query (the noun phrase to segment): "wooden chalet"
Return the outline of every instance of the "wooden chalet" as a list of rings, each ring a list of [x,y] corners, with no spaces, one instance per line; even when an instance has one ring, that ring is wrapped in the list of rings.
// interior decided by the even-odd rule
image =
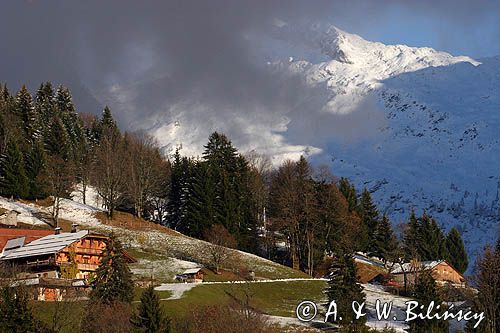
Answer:
[[[191,268],[193,269],[188,269],[183,272],[183,273],[176,275],[175,279],[178,281],[185,282],[203,282],[204,274],[202,270],[202,268]]]
[[[397,265],[391,272],[395,282],[396,282],[402,286],[404,285],[405,277],[408,285],[414,284],[419,272],[426,270],[430,271],[432,276],[438,285],[451,285],[457,287],[465,287],[467,286],[465,277],[448,263],[448,262],[444,260],[438,261],[430,261],[406,263],[401,265]]]
[[[15,264],[23,271],[17,275],[17,283],[36,287],[35,299],[42,300],[54,300],[59,299],[68,294],[68,290],[83,289],[88,288],[88,281],[93,272],[97,270],[101,261],[108,237],[85,230],[76,232],[53,234],[36,239],[25,245],[18,239],[10,239],[5,247],[0,260]],[[134,258],[123,252],[129,263],[135,262]]]

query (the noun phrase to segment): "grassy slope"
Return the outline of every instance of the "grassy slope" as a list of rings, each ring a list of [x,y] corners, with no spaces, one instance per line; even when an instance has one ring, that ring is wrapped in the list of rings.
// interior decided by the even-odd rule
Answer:
[[[266,283],[230,284],[223,284],[201,285],[186,292],[181,299],[163,301],[164,308],[169,315],[175,318],[198,306],[215,304],[219,304],[232,301],[232,297],[238,300],[244,300],[248,294],[250,301],[250,306],[266,314],[289,317],[295,317],[295,308],[301,301],[306,300],[315,301],[318,305],[324,301],[324,296],[323,291],[327,285],[325,281],[277,281]]]
[[[209,262],[208,242],[189,237],[167,228],[134,217],[125,213],[118,213],[113,221],[109,221],[102,215],[96,216],[102,221],[102,226],[94,226],[93,229],[100,232],[107,232],[111,230],[121,239],[128,251],[140,261],[130,267],[150,275],[152,270],[155,277],[160,281],[166,282],[170,281],[174,275],[180,273],[175,262],[171,258],[197,263],[204,266]],[[268,279],[309,277],[304,273],[254,255],[234,250],[231,250],[230,268],[244,267],[255,272],[257,277]]]
[[[287,317],[295,317],[295,308],[302,300],[310,300],[319,305],[325,301],[323,291],[326,286],[326,281],[277,281],[266,283],[228,284],[200,285],[185,293],[181,299],[173,300],[162,300],[161,303],[169,317],[173,319],[180,318],[189,311],[193,311],[199,306],[228,303],[232,301],[232,297],[239,300],[245,300],[245,295],[249,295],[250,306],[266,314]],[[81,322],[84,307],[87,302],[33,302],[33,309],[36,317],[50,325],[55,312],[58,308],[64,318],[72,318],[67,323],[63,318],[62,323],[67,326],[61,331],[70,333],[76,329],[73,323]],[[136,288],[133,306],[138,306],[142,289]],[[171,294],[167,291],[157,292],[161,299],[168,298]]]

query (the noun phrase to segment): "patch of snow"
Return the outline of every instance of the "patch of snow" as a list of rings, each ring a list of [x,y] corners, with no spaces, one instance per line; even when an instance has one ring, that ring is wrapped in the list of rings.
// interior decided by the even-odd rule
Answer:
[[[33,225],[47,225],[45,222],[34,216],[39,210],[28,205],[2,197],[0,197],[0,207],[1,207],[7,210],[14,210],[20,213],[17,217],[18,222]]]

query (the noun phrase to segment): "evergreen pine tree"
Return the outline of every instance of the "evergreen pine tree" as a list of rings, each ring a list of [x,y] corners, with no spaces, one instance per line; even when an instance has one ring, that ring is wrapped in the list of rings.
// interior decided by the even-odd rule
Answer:
[[[32,199],[42,198],[45,197],[44,187],[42,183],[39,178],[42,173],[46,163],[46,155],[44,150],[43,145],[40,141],[38,141],[31,145],[30,149],[26,155],[25,161],[25,165],[26,173],[28,179],[29,185],[29,198]]]
[[[103,110],[100,125],[102,128],[106,128],[110,129],[114,131],[119,131],[117,124],[112,115],[111,111],[107,105]]]
[[[339,182],[339,189],[342,194],[343,194],[347,201],[349,206],[349,211],[353,212],[358,210],[358,203],[357,194],[355,189],[353,185],[351,185],[348,179],[343,177],[342,177]]]
[[[71,157],[74,162],[78,162],[81,154],[82,154],[84,135],[82,120],[77,113],[73,103],[70,91],[66,87],[60,86],[57,91],[55,98],[57,109],[59,112],[59,116],[66,130],[71,148]]]
[[[407,260],[418,258],[419,234],[420,226],[414,210],[412,209],[408,224],[405,230],[404,235],[404,246],[405,256]]]
[[[451,265],[461,273],[463,274],[467,269],[468,265],[468,260],[467,253],[463,241],[459,232],[456,228],[452,228],[448,234],[446,238],[446,246],[448,255],[447,259]]]
[[[370,192],[365,188],[362,193],[360,201],[360,209],[362,220],[368,235],[366,242],[365,250],[372,253],[375,249],[376,245],[374,244],[375,240],[374,238],[378,223],[379,218],[379,214],[376,206],[373,202]]]
[[[387,260],[390,254],[396,249],[397,245],[397,240],[391,227],[390,221],[388,219],[386,215],[384,215],[381,221],[378,222],[376,229],[374,233],[372,244],[373,244],[372,249],[369,253],[373,256]]]
[[[213,177],[216,195],[215,197],[214,208],[217,212],[218,223],[222,224],[237,240],[241,248],[251,250],[248,246],[253,246],[256,242],[249,240],[254,236],[252,231],[255,230],[256,218],[256,214],[252,214],[250,207],[248,180],[249,170],[248,164],[244,158],[239,155],[229,139],[223,134],[213,132],[210,136],[203,155],[203,163],[206,163],[210,173]]]
[[[47,136],[44,138],[46,151],[52,156],[58,156],[67,162],[71,157],[71,145],[69,137],[65,127],[62,121],[58,115],[53,116]]]
[[[187,210],[186,223],[180,225],[179,231],[198,238],[202,237],[209,228],[219,220],[218,213],[215,208],[216,192],[214,179],[210,169],[206,163],[197,163],[194,167],[192,182],[190,185],[190,194],[188,199],[187,197]]]
[[[419,302],[419,304],[425,308],[428,308],[430,303],[434,301],[434,310],[431,314],[439,313],[443,311],[442,301],[439,296],[435,281],[431,274],[431,272],[426,270],[421,272],[417,277],[413,296],[415,300]],[[448,332],[448,322],[446,321],[434,319],[431,320],[427,319],[416,319],[410,323],[410,333],[426,333],[431,332],[440,333],[444,333]],[[441,306],[441,310],[436,310],[437,305]]]
[[[35,320],[34,318],[28,302],[29,301],[28,294],[23,289],[8,287],[4,287],[0,289],[0,333],[17,333],[34,332],[38,331],[35,325]]]
[[[141,297],[141,302],[139,306],[139,314],[132,319],[132,324],[142,332],[149,333],[167,333],[171,332],[170,321],[166,316],[160,304],[158,294],[154,293],[154,288],[151,286],[144,290]]]
[[[132,275],[125,258],[123,254],[123,250],[120,242],[112,235],[106,242],[106,247],[103,253],[103,257],[99,266],[95,273],[95,277],[92,279],[91,284],[92,289],[90,295],[91,301],[107,304],[110,304],[117,301],[131,303],[133,296],[133,288]]]
[[[23,158],[18,146],[14,141],[10,141],[7,146],[5,153],[0,157],[0,190],[3,196],[18,198],[26,198],[29,193],[29,188],[28,179],[25,172]]]
[[[186,157],[181,157],[178,148],[174,155],[174,159],[171,168],[171,179],[170,190],[168,194],[168,202],[167,206],[168,216],[168,223],[171,228],[189,234],[190,227],[187,223],[187,218],[188,210],[190,210],[190,214],[193,214],[192,208],[188,208],[190,193],[193,185],[192,184],[193,162]]]
[[[39,117],[41,126],[42,136],[46,135],[52,118],[55,114],[54,99],[54,91],[50,82],[46,82],[41,84],[35,96],[35,109]]]
[[[31,144],[35,142],[40,136],[40,120],[38,115],[34,107],[32,97],[30,93],[24,84],[21,89],[16,96],[16,112],[22,121],[22,125],[24,134],[24,138],[27,143]]]
[[[325,292],[327,296],[328,300],[327,308],[332,301],[335,301],[337,305],[337,311],[343,319],[337,318],[342,326],[363,326],[366,321],[365,316],[354,322],[355,316],[351,307],[353,301],[357,301],[360,304],[365,301],[365,295],[362,290],[362,287],[357,283],[356,266],[352,254],[344,253],[334,257],[329,272],[329,277],[328,286]]]
[[[444,259],[448,257],[447,253],[445,237],[443,232],[435,220],[431,218],[424,212],[423,216],[421,217],[420,222],[418,236],[418,253],[421,260],[440,260]]]

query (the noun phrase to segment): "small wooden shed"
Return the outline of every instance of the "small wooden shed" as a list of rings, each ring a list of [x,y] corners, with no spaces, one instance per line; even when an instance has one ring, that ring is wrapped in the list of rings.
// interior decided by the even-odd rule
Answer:
[[[183,273],[176,275],[176,280],[184,282],[203,282],[204,275],[202,269],[203,268],[191,268],[193,269],[188,269],[183,272]]]

